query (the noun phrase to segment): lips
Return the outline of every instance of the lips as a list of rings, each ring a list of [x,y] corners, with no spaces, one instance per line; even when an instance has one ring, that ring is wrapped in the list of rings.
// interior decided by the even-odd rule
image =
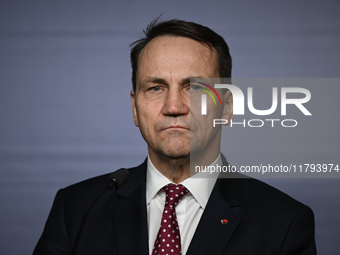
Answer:
[[[181,126],[175,125],[177,126],[170,126],[163,129],[185,129],[189,130],[189,128],[187,127]]]
[[[158,122],[155,126],[155,130],[157,131],[168,130],[190,130],[190,121],[181,116],[182,117],[170,118],[165,118],[162,122]]]

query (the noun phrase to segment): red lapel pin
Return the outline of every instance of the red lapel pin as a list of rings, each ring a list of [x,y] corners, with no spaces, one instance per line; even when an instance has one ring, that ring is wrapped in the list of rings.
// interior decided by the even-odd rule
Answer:
[[[226,219],[222,219],[221,222],[223,224],[227,224],[228,222],[228,220]]]

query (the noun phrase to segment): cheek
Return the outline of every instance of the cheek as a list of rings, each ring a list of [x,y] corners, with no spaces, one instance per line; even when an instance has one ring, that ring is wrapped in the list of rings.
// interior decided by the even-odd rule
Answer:
[[[139,125],[139,127],[144,134],[152,132],[157,120],[157,115],[156,108],[150,104],[145,103],[141,106],[137,107],[137,117]]]
[[[201,115],[201,112],[192,112],[191,118],[190,121],[190,129],[192,130],[191,134],[190,141],[192,147],[199,146],[204,146],[202,145],[207,144],[211,141],[215,139],[216,135],[219,131],[220,130],[220,126],[213,127],[214,121],[214,119],[221,119],[221,107],[217,108],[214,104],[213,106],[214,108],[211,107],[210,109],[214,109],[215,107],[215,111],[209,111],[208,110],[207,115]]]

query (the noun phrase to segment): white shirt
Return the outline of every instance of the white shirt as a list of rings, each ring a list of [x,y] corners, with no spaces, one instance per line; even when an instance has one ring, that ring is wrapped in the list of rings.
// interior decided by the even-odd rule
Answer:
[[[181,237],[182,253],[184,255],[187,251],[194,234],[209,198],[219,173],[209,174],[209,177],[203,177],[207,173],[200,172],[180,183],[186,187],[189,192],[182,199],[175,208]],[[160,227],[165,201],[165,192],[161,192],[160,189],[172,182],[155,168],[148,156],[147,169],[147,180],[146,195],[148,222],[149,244],[149,254],[151,255],[156,237]],[[215,161],[210,165],[222,165],[220,154]]]

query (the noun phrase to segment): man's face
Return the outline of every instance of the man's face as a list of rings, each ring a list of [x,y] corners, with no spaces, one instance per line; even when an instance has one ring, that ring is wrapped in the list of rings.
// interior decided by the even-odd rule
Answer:
[[[141,53],[138,66],[136,91],[131,91],[131,100],[135,125],[139,127],[142,135],[148,145],[149,153],[162,157],[179,158],[190,156],[190,77],[203,77],[208,78],[219,77],[217,69],[217,58],[216,53],[206,46],[192,39],[181,37],[162,36],[155,38],[147,44]]]

